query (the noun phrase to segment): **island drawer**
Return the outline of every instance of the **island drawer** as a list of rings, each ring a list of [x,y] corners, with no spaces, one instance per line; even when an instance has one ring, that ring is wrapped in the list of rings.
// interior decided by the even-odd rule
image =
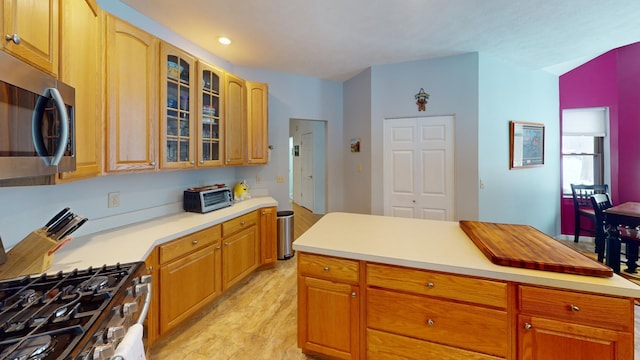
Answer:
[[[256,224],[257,220],[257,212],[250,212],[250,213],[243,215],[233,219],[227,221],[222,224],[222,236],[226,237],[236,232],[249,227]]]
[[[354,283],[358,283],[359,277],[359,265],[358,261],[335,257],[303,253],[298,253],[298,273],[305,276],[309,276],[336,281]]]
[[[216,225],[209,228],[193,233],[159,246],[159,263],[163,264],[177,258],[215,243],[221,239],[221,225]]]
[[[584,324],[621,331],[632,331],[634,324],[634,309],[632,299],[628,299],[573,292],[568,291],[520,285],[519,290],[519,310],[522,314],[542,316],[564,321]]]
[[[504,334],[509,334],[509,318],[506,311],[459,303],[427,297],[377,289],[367,288],[367,327],[375,329],[465,349],[501,357],[507,356],[510,338]]]
[[[449,360],[456,360],[460,359],[471,360],[499,360],[504,358],[484,354],[439,344],[371,329],[367,329],[367,358],[381,360],[395,360],[399,359],[418,360],[430,359]]]
[[[418,294],[434,296],[455,300],[502,308],[507,308],[507,284],[502,282],[475,278],[458,275],[447,274],[424,270],[412,269],[394,266],[367,263],[367,285],[410,292]]]

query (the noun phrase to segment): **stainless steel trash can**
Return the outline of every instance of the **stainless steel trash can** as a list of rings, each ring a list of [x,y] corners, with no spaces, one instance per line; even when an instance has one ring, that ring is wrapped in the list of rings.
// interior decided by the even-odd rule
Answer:
[[[294,211],[277,211],[277,257],[280,260],[285,260],[294,256],[294,251],[292,248],[293,237],[294,221]]]

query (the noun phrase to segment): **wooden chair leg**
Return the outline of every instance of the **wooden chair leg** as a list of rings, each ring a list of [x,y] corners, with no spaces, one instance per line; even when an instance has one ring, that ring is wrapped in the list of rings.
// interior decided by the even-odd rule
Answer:
[[[575,218],[574,237],[574,242],[577,243],[579,242],[580,224],[580,218],[579,214],[576,214]]]

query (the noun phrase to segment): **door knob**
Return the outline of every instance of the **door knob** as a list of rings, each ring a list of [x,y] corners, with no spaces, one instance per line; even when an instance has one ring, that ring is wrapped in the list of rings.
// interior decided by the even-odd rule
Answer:
[[[19,35],[17,34],[9,35],[8,33],[5,37],[6,41],[12,41],[16,44],[20,44],[21,41]]]

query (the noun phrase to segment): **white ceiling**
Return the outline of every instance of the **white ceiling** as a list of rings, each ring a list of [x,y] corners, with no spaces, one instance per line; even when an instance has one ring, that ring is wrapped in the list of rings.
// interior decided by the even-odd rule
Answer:
[[[528,68],[545,70],[559,75],[590,59],[616,47],[640,41],[640,0],[634,0],[137,0],[120,0],[221,58],[234,64],[338,81],[343,81],[371,66],[474,52],[481,52]],[[229,36],[234,42],[226,48],[216,42],[219,35]]]

